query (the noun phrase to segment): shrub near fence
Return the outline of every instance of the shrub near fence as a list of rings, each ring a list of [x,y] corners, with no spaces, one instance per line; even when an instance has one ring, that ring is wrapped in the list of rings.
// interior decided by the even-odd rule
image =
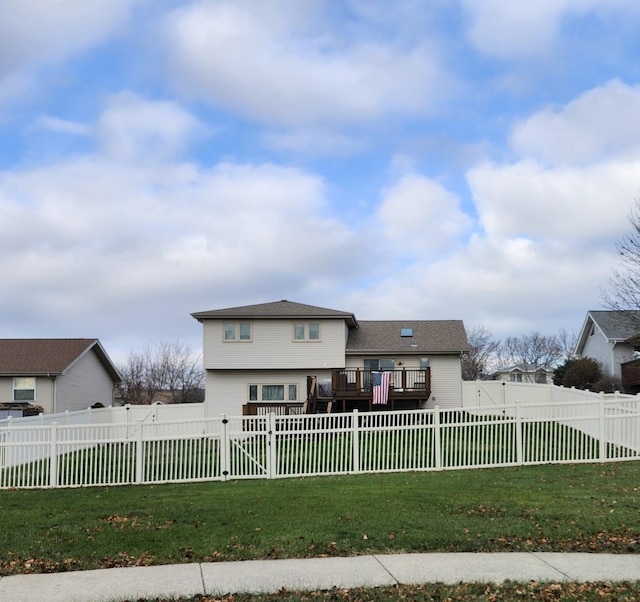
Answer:
[[[0,487],[61,487],[289,477],[375,472],[437,470],[553,463],[640,459],[640,415],[638,403],[599,400],[561,404],[517,404],[469,409],[427,410],[291,416],[237,416],[192,420],[91,425],[14,426],[0,430]]]

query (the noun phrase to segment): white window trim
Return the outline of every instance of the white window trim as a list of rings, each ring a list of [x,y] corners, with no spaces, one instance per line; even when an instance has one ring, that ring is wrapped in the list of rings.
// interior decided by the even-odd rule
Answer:
[[[252,342],[253,338],[253,322],[244,320],[236,321],[227,320],[229,321],[224,321],[223,326],[222,338],[224,343],[247,343]],[[249,324],[250,335],[248,339],[240,339],[240,324]],[[226,328],[228,324],[234,324],[234,339],[226,338]]]
[[[37,381],[36,377],[13,377],[12,397],[13,403],[34,403],[37,399]],[[16,400],[16,390],[33,390],[33,399],[25,400]],[[18,380],[22,379],[33,379],[33,388],[18,388],[16,385]]]
[[[283,382],[271,383],[263,382],[261,383],[249,383],[247,386],[247,399],[249,403],[283,403],[296,402],[300,401],[299,399],[300,383],[281,383]],[[262,390],[263,386],[282,386],[284,389],[284,395],[285,399],[281,400],[266,400],[262,399]],[[252,401],[251,397],[250,390],[253,385],[257,388],[257,399]],[[289,395],[291,385],[296,387],[296,399],[290,399]]]
[[[295,343],[316,343],[321,342],[321,323],[316,321],[296,321],[292,323],[292,341]],[[318,335],[319,335],[317,339],[311,339],[309,336],[309,324],[318,324]],[[304,330],[303,338],[296,338],[296,325],[302,325]]]

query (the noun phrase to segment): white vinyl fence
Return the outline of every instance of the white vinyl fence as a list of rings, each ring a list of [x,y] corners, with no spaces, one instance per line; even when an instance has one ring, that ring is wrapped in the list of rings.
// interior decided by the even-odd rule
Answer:
[[[8,425],[0,428],[0,487],[63,487],[291,477],[401,471],[421,471],[554,463],[618,461],[640,459],[640,400],[612,400],[600,399],[562,403],[519,403],[468,408],[287,416],[282,415],[220,417],[148,422],[141,418],[130,422],[97,424]]]

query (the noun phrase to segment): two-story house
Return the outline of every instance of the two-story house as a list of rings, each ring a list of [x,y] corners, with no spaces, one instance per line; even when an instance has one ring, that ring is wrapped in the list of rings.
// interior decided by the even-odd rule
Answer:
[[[358,321],[353,313],[323,308],[283,300],[276,302],[199,312],[191,315],[203,324],[203,359],[206,376],[205,402],[208,415],[252,413],[259,407],[285,406],[299,411],[312,391],[323,397],[333,399],[332,411],[414,408],[429,406],[457,407],[461,405],[461,355],[469,349],[462,320]],[[388,387],[380,398],[375,396],[376,387],[382,387],[378,379]]]

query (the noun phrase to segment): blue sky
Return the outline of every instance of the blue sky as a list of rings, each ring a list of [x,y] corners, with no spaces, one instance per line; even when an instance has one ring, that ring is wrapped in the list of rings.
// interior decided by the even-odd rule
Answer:
[[[587,310],[601,308],[601,292],[616,265],[615,241],[629,229],[628,214],[640,192],[640,5],[636,0],[393,0],[55,0],[0,0],[0,247],[4,285],[0,294],[0,337],[98,337],[117,361],[151,341],[182,339],[198,351],[201,331],[191,312],[284,299],[354,312],[359,319],[463,319],[468,329],[483,326],[498,338],[535,332],[579,331]]]

